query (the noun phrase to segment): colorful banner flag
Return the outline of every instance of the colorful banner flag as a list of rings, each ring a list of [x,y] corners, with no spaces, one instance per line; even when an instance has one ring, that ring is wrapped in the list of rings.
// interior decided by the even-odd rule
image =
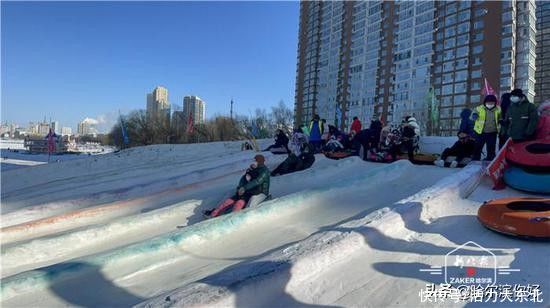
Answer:
[[[340,127],[339,126],[342,122],[343,124],[342,119],[342,111],[339,105],[337,103],[336,108],[336,116],[335,123],[336,127]]]
[[[426,96],[427,116],[428,122],[426,126],[429,135],[437,135],[437,130],[439,118],[439,108],[438,103],[436,99],[434,88],[430,87]]]
[[[509,138],[493,160],[487,167],[486,172],[488,176],[492,179],[494,185],[493,188],[495,190],[499,190],[505,188],[505,184],[503,179],[504,173],[508,166],[508,164],[505,158],[507,150],[512,143],[511,138]]]
[[[252,132],[251,132],[254,137],[257,137],[259,132],[258,127],[256,123],[256,121],[252,121]]]
[[[485,77],[484,79],[484,85],[482,89],[482,95],[485,96],[489,95],[493,95],[497,97],[497,105],[499,105],[499,102],[498,97],[496,94],[496,93],[489,83]]]
[[[122,116],[120,116],[121,132],[122,132],[123,142],[125,145],[129,144],[129,138],[127,134],[126,127],[125,129],[125,124],[122,118]]]
[[[187,125],[186,132],[190,134],[193,133],[194,129],[194,125],[193,116],[190,112],[188,119]]]

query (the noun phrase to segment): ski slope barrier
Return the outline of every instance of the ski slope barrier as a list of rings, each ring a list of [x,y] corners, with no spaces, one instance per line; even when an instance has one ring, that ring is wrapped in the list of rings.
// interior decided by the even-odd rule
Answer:
[[[160,295],[140,303],[136,307],[236,306],[260,307],[273,305],[274,300],[281,306],[289,306],[304,305],[305,303],[296,301],[288,294],[300,293],[302,298],[307,297],[309,303],[319,304],[315,294],[323,290],[307,290],[317,275],[337,264],[346,262],[351,255],[366,245],[362,229],[366,226],[377,228],[382,231],[390,231],[403,224],[400,212],[407,212],[413,202],[425,204],[447,202],[468,196],[478,185],[482,176],[480,165],[469,165],[455,175],[446,177],[432,186],[396,203],[392,206],[371,213],[360,219],[354,220],[315,234],[302,241],[258,259],[241,263],[199,281]]]
[[[230,214],[189,226],[185,228],[145,241],[108,252],[72,261],[18,274],[4,279],[1,288],[3,300],[34,290],[47,288],[51,284],[83,274],[90,270],[90,265],[95,268],[99,267],[106,271],[110,267],[118,267],[129,262],[145,264],[153,264],[157,262],[165,262],[168,257],[181,257],[182,253],[180,249],[188,245],[195,245],[203,243],[211,239],[222,237],[247,224],[256,224],[264,220],[269,216],[289,214],[288,212],[300,209],[302,204],[307,204],[329,194],[338,194],[375,181],[383,181],[396,177],[413,167],[409,161],[399,161],[392,164],[378,166],[350,177],[344,181],[335,182],[330,188],[321,188],[297,193],[265,202],[263,206],[234,214]]]

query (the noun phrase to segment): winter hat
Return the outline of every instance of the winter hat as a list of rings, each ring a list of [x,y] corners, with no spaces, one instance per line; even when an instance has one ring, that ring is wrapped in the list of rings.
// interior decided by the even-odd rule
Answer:
[[[263,165],[265,161],[265,157],[263,155],[259,154],[254,157],[254,158],[256,162],[260,165]]]
[[[492,95],[486,95],[484,99],[484,103],[490,102],[494,102],[496,105],[497,101],[497,100],[496,96]]]
[[[522,97],[524,96],[523,91],[521,89],[517,88],[518,89],[514,89],[510,94],[511,96],[515,96]]]

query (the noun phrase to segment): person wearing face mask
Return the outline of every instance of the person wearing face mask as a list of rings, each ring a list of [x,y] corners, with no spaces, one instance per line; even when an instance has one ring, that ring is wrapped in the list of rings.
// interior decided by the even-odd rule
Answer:
[[[530,103],[523,93],[521,89],[514,89],[511,94],[510,98],[511,104],[508,109],[503,126],[503,133],[505,133],[515,142],[520,142],[530,140],[534,135],[537,126],[538,118],[537,108],[534,104]]]
[[[486,145],[487,150],[487,154],[485,159],[490,161],[494,159],[495,155],[497,138],[499,130],[499,124],[501,111],[500,107],[496,105],[498,99],[493,95],[487,95],[484,100],[483,104],[475,108],[472,117],[474,121],[474,128],[476,143],[476,149],[473,158],[475,160],[480,160],[483,147]]]
[[[242,210],[248,203],[248,207],[255,207],[269,197],[270,174],[269,170],[265,165],[265,159],[263,155],[257,155],[254,157],[255,161],[241,178],[235,195],[227,199],[214,209],[204,211],[203,214],[208,217],[216,217],[222,214],[232,206],[232,212],[236,212]]]

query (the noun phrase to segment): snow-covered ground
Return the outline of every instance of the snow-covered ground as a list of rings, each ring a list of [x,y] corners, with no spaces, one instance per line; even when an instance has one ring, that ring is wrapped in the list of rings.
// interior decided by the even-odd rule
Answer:
[[[3,171],[45,164],[49,163],[53,164],[68,160],[80,159],[89,156],[88,153],[95,155],[101,155],[113,152],[115,149],[109,146],[91,146],[83,145],[77,148],[79,152],[60,154],[54,154],[48,157],[48,154],[38,153],[29,153],[24,146],[24,140],[14,139],[0,139],[0,167]]]
[[[205,305],[254,307],[323,305],[338,306],[423,306],[419,293],[427,284],[444,282],[443,278],[420,270],[442,265],[446,254],[468,241],[473,241],[497,254],[499,265],[519,270],[496,281],[512,284],[540,284],[544,300],[542,304],[548,306],[550,268],[549,243],[524,241],[499,235],[483,228],[476,219],[477,208],[485,200],[502,196],[525,195],[513,190],[493,191],[487,179],[481,177],[479,165],[471,165],[461,170],[412,165],[407,161],[385,164],[367,163],[355,157],[337,161],[318,156],[312,169],[270,179],[272,198],[260,207],[204,221],[201,213],[231,194],[243,170],[251,163],[254,151],[240,151],[240,143],[220,142],[207,144],[149,146],[93,157],[2,172],[2,258],[1,305],[7,307],[50,306],[201,306]],[[437,152],[455,140],[447,138],[425,138],[422,149]],[[264,153],[269,167],[274,167],[285,158]]]

